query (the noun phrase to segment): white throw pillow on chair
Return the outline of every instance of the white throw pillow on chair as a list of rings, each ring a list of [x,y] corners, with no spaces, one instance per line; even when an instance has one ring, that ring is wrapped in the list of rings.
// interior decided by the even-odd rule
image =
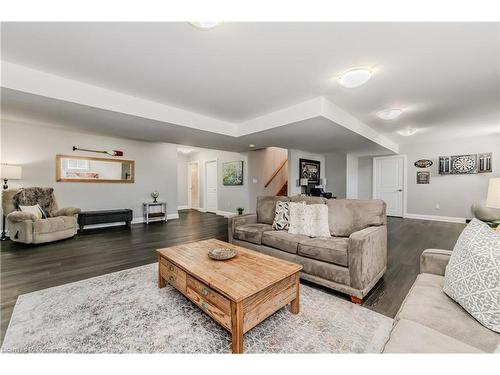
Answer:
[[[44,216],[44,214],[41,208],[37,203],[36,205],[30,206],[26,206],[20,205],[19,207],[22,212],[27,212],[33,214],[38,218],[36,219],[42,219]]]

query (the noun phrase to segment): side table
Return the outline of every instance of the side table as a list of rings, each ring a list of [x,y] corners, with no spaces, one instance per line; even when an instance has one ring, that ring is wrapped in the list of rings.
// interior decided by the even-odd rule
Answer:
[[[143,202],[143,212],[144,222],[147,224],[154,221],[160,221],[167,222],[167,202]]]

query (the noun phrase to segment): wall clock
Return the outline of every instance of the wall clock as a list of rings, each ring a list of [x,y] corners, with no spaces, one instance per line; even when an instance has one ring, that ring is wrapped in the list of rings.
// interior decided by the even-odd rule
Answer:
[[[451,156],[450,173],[455,174],[468,174],[477,173],[477,154],[472,154],[468,155],[463,155]]]

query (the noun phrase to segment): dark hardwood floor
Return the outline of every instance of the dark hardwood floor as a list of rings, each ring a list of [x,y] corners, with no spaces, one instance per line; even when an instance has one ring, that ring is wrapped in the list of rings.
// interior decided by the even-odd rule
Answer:
[[[8,241],[1,243],[0,261],[1,325],[1,337],[2,341],[18,296],[27,293],[104,274],[151,263],[156,261],[156,249],[198,240],[212,238],[227,240],[227,219],[221,216],[188,210],[178,212],[181,218],[163,223],[155,223],[148,225],[132,225],[131,229],[124,227],[114,227],[86,230],[71,239],[37,246],[29,246]],[[451,249],[464,226],[460,224],[393,218],[388,219],[388,268],[386,274],[365,299],[364,306],[390,317],[394,316],[418,273],[420,253],[427,248],[440,248]],[[329,291],[345,299],[344,295]]]

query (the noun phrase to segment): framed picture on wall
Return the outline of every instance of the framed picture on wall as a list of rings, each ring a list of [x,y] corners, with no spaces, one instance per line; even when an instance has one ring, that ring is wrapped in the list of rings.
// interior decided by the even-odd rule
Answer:
[[[223,185],[228,186],[236,186],[243,185],[243,161],[234,161],[230,162],[226,162],[222,164]]]
[[[417,171],[416,179],[416,183],[419,184],[429,184],[430,182],[430,172],[428,171]]]
[[[309,184],[313,184],[318,185],[320,184],[320,161],[311,160],[307,159],[299,159],[299,179],[307,179]]]

